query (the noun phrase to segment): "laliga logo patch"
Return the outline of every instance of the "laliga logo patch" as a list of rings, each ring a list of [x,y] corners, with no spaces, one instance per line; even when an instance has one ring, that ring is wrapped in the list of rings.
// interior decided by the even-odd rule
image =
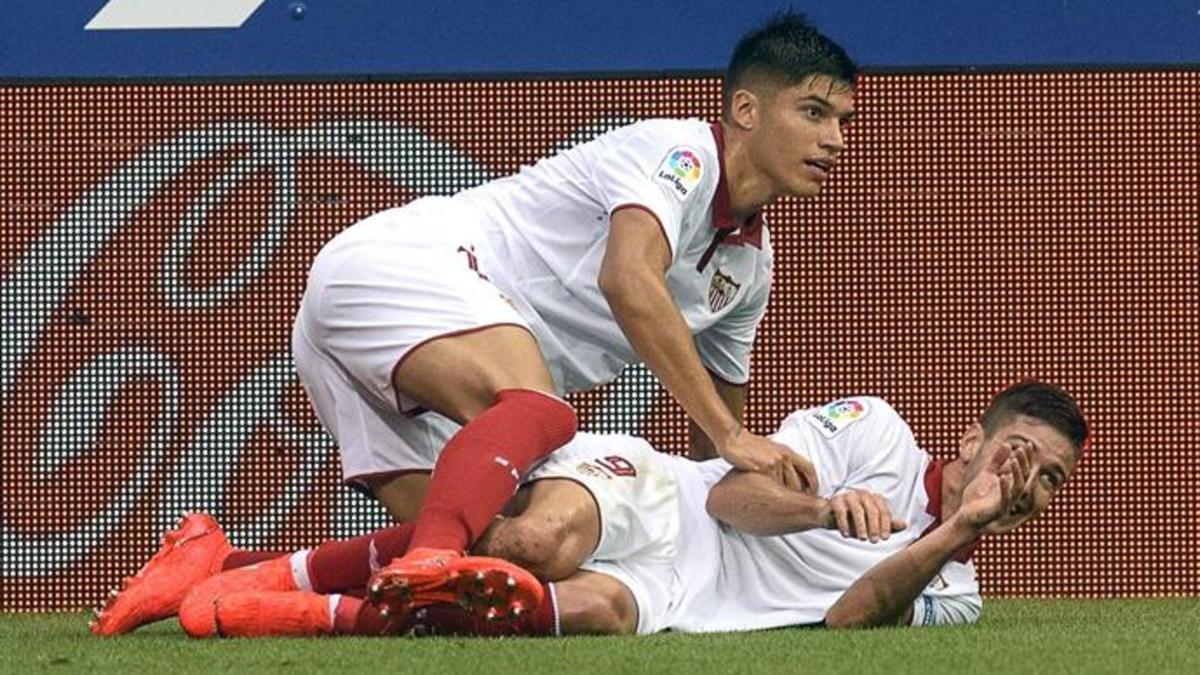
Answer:
[[[732,276],[726,274],[719,267],[712,276],[708,293],[708,302],[711,310],[714,314],[730,304],[740,290],[741,284],[737,283]]]
[[[703,174],[703,169],[698,153],[688,147],[681,147],[671,150],[653,175],[655,179],[667,184],[673,188],[672,193],[679,200],[684,200],[698,184]]]
[[[842,399],[831,403],[821,408],[815,409],[805,416],[805,419],[827,438],[831,438],[854,422],[863,418],[868,414],[869,410],[863,401],[856,399]]]

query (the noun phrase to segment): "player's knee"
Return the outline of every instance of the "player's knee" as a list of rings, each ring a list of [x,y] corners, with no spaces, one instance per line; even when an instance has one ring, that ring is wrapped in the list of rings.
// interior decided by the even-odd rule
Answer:
[[[550,518],[522,516],[498,522],[486,542],[485,555],[502,558],[516,563],[527,569],[540,578],[550,580],[562,579],[574,572],[579,560],[568,560],[563,544],[570,536],[570,529],[564,521]]]
[[[636,603],[631,593],[620,584],[614,583],[601,588],[595,588],[583,598],[577,598],[572,607],[565,610],[561,618],[565,630],[574,634],[628,635],[636,633],[637,627],[638,611]]]
[[[577,415],[572,405],[554,395],[530,389],[506,389],[499,392],[496,399],[496,404],[510,404],[519,408],[524,421],[542,432],[543,445],[549,452],[570,442],[577,432],[578,426]]]

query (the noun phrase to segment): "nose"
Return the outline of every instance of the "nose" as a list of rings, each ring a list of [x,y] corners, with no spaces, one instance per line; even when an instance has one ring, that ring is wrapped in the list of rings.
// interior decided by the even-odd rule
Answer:
[[[834,156],[839,155],[845,148],[844,132],[840,122],[835,119],[831,119],[831,129],[823,136],[821,143],[822,149]]]

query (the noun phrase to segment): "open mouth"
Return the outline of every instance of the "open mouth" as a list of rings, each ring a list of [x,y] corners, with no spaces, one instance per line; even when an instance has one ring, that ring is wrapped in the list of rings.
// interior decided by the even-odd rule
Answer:
[[[826,160],[806,160],[806,164],[817,169],[818,170],[827,175],[832,168],[832,163]]]

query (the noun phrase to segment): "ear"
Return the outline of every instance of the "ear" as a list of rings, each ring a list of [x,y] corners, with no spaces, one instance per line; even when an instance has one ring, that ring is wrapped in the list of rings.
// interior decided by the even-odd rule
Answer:
[[[759,96],[747,89],[738,89],[733,92],[730,107],[730,121],[738,128],[747,131],[754,129],[758,124],[761,100]]]
[[[982,427],[979,422],[974,422],[964,431],[959,443],[959,455],[964,463],[968,463],[974,458],[982,444],[985,435]]]

